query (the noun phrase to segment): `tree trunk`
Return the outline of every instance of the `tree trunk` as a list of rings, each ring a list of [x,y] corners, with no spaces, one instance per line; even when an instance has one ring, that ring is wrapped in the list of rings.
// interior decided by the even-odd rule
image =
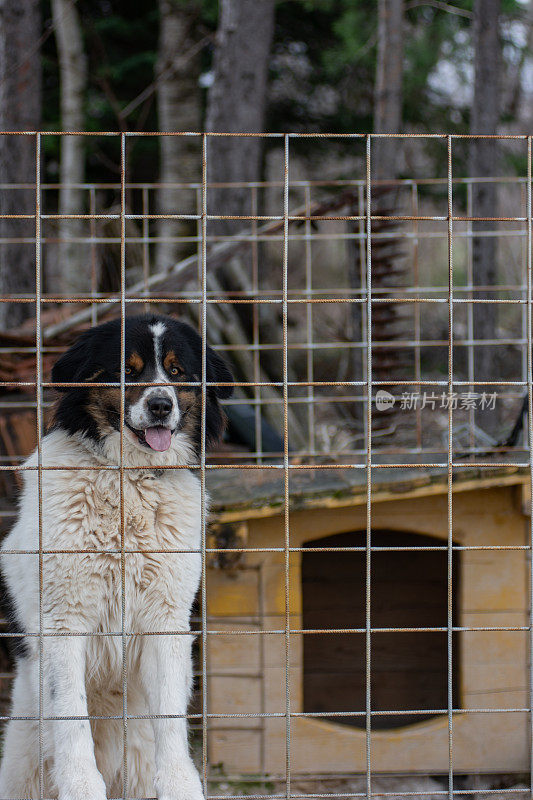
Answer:
[[[524,118],[522,105],[524,77],[524,71],[533,51],[533,0],[529,0],[522,21],[525,37],[525,41],[522,46],[520,56],[516,62],[506,64],[506,68],[503,76],[504,86],[499,88],[502,94],[500,105],[502,116],[512,118],[522,122]]]
[[[201,131],[201,100],[199,86],[200,60],[198,51],[185,61],[181,58],[187,52],[193,50],[198,39],[195,28],[195,23],[198,16],[198,1],[181,2],[177,0],[159,0],[160,23],[159,48],[157,69],[158,83],[157,101],[160,131]],[[201,182],[201,145],[198,137],[160,137],[160,183]],[[157,226],[159,241],[156,248],[156,266],[158,271],[164,270],[185,256],[184,247],[174,239],[189,232],[195,233],[194,224],[172,220],[159,220]],[[195,190],[159,188],[157,198],[158,214],[197,214]]]
[[[87,63],[84,51],[80,23],[75,4],[68,0],[52,0],[52,10],[59,59],[60,81],[60,103],[61,127],[63,131],[78,131],[84,129],[84,110],[83,106],[87,83]],[[56,267],[50,277],[50,290],[67,294],[88,291],[90,287],[88,280],[89,252],[79,243],[72,240],[82,237],[87,224],[79,220],[61,220],[58,225],[60,242]],[[84,181],[84,138],[80,136],[62,136],[60,143],[60,173],[59,214],[84,214],[84,191],[74,186]]]
[[[264,131],[268,66],[274,27],[275,0],[252,2],[246,0],[220,0],[219,22],[214,63],[214,80],[208,95],[206,126],[207,132],[238,133],[256,133]],[[210,184],[224,182],[252,182],[260,179],[263,141],[260,137],[211,137],[208,148],[207,177]],[[230,215],[252,214],[250,189],[212,189],[208,196],[208,213]],[[221,222],[209,224],[212,233],[230,233],[243,228],[243,223]]]
[[[40,3],[36,0],[0,0],[0,131],[39,130],[41,122],[41,77],[40,54],[37,45],[41,32]],[[0,183],[28,183],[32,187],[17,189],[0,189],[0,213],[5,214],[34,214],[36,205],[35,185],[36,167],[36,136],[0,136]],[[8,242],[3,240],[35,236],[35,224],[33,220],[5,220],[0,220],[0,293],[4,295],[35,292],[35,247],[33,243]],[[13,327],[35,312],[33,304],[0,303],[0,328]]]
[[[402,95],[404,42],[403,31],[404,17],[403,0],[378,0],[378,45],[375,88],[374,133],[400,133],[402,128]],[[380,180],[396,177],[401,140],[393,139],[374,139],[372,145],[373,178]]]
[[[404,0],[378,0],[378,47],[376,69],[374,120],[374,133],[402,133],[402,107],[404,40]],[[391,235],[397,229],[397,223],[385,217],[396,214],[398,193],[396,187],[372,186],[372,213],[385,219],[373,221],[371,246],[372,264],[372,289],[391,289],[405,281],[405,259],[399,238]],[[374,349],[372,363],[372,379],[377,380],[399,380],[405,376],[406,368],[405,351],[400,351],[395,347],[394,340],[405,336],[404,310],[400,304],[374,304],[372,308],[372,340],[382,345],[390,341],[390,347],[382,346]],[[371,158],[372,179],[381,181],[394,180],[398,177],[399,159],[403,140],[394,138],[372,139]],[[390,417],[395,413],[393,409],[383,412],[373,409],[373,423],[377,427],[390,424]],[[386,297],[382,290],[380,297]]]
[[[474,93],[471,114],[471,134],[495,134],[499,123],[500,97],[499,77],[501,54],[499,31],[500,0],[486,0],[474,3]],[[494,238],[481,236],[473,237],[473,281],[475,286],[494,286],[497,281],[497,254]],[[498,172],[498,141],[489,139],[475,139],[471,141],[470,156],[470,176],[475,177],[495,177]],[[497,188],[494,182],[473,184],[472,199],[472,216],[485,217],[497,216]],[[490,304],[473,304],[473,328],[475,340],[493,339],[496,335],[497,317],[497,306]],[[474,353],[475,379],[488,380],[495,372],[494,348],[477,346]],[[482,234],[495,228],[495,222],[472,222],[473,232]],[[495,292],[479,290],[474,292],[474,298],[495,298]]]
[[[219,0],[219,17],[213,66],[213,81],[208,94],[206,118],[206,131],[212,133],[264,133],[269,60],[274,29],[275,0],[252,2],[248,0]],[[208,136],[207,165],[207,180],[210,187],[207,199],[207,214],[236,216],[253,214],[252,195],[249,184],[261,179],[263,139],[257,136]],[[233,263],[228,263],[216,276],[223,292],[239,292],[246,288],[242,281],[244,273],[248,276],[252,255],[250,246],[241,250]],[[276,308],[263,306],[261,310],[259,339],[271,342],[282,337]],[[209,220],[207,228],[208,236],[229,236],[251,230],[253,224],[245,221]],[[253,319],[250,305],[236,305],[234,309],[246,338],[251,342],[253,334]],[[281,366],[279,357],[263,352],[261,356],[261,367],[272,380],[281,380]],[[235,365],[237,375],[247,380],[252,377],[243,364],[239,363]],[[244,185],[233,188],[212,187],[218,183],[236,183]]]

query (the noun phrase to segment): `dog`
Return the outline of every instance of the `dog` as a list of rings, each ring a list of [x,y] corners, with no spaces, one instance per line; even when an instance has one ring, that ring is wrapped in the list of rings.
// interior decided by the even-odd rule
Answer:
[[[121,382],[121,322],[116,319],[86,331],[58,361],[51,372],[60,395],[51,424],[42,441],[40,498],[37,451],[27,461],[18,519],[2,546],[0,561],[18,644],[11,716],[5,731],[0,776],[0,798],[38,798],[42,789],[44,797],[65,800],[103,800],[126,793],[130,797],[155,797],[164,800],[202,800],[202,784],[188,749],[186,715],[192,680],[190,614],[201,576],[201,486],[197,471],[186,468],[198,463],[203,429],[207,446],[217,441],[224,430],[224,416],[218,400],[230,397],[232,376],[225,362],[208,346],[205,358],[205,380],[212,385],[205,388],[205,415],[202,423],[202,340],[189,325],[161,315],[125,318],[125,373],[122,442],[121,446],[121,386],[82,386]],[[41,573],[38,554],[40,536],[43,553]],[[44,769],[40,775],[39,739]],[[122,773],[126,749],[127,777]]]

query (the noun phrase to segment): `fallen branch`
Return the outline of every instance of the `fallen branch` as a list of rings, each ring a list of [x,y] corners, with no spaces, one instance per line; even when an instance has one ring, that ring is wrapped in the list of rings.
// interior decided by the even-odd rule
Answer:
[[[175,292],[179,289],[175,284],[176,279],[185,280],[197,272],[199,255],[195,253],[176,263],[166,271],[153,274],[135,284],[126,291],[126,297],[149,297],[153,288],[165,292],[165,286],[172,283],[168,290]],[[250,242],[248,238],[244,241],[226,241],[213,245],[209,250],[207,256],[210,273],[217,270]],[[58,323],[50,325],[43,329],[43,341],[49,340],[91,320],[92,313],[89,297],[87,301],[89,307]],[[328,201],[314,204],[309,210],[309,217],[320,217],[349,206],[354,202],[357,195],[357,188],[343,193]],[[275,220],[260,227],[257,232],[258,236],[273,235],[283,229],[284,220]],[[290,212],[288,221],[290,226],[300,222],[305,218],[306,210],[304,205]],[[98,305],[99,317],[110,312],[120,304],[120,297]],[[236,238],[249,236],[248,231],[241,231]],[[293,219],[289,217],[299,217],[303,219]]]

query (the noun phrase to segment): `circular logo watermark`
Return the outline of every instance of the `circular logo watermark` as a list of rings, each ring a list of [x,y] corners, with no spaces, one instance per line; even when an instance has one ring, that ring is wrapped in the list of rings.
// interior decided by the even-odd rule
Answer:
[[[393,407],[395,403],[395,398],[392,394],[385,390],[378,390],[375,397],[375,404],[378,411],[384,411]]]

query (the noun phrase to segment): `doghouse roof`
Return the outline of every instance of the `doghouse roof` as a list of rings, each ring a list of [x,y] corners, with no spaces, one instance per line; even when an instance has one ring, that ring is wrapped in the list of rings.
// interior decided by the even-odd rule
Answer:
[[[211,500],[211,511],[223,522],[278,515],[283,511],[285,499],[284,469],[277,464],[267,469],[219,469],[207,471],[206,484]],[[367,480],[365,468],[291,468],[289,473],[290,511],[318,508],[335,508],[365,504],[367,500]],[[414,468],[372,466],[372,502],[422,496],[447,494],[448,488],[448,468],[431,468],[422,466]],[[467,465],[453,468],[453,492],[530,483],[529,469],[512,465],[501,467],[471,467]]]

